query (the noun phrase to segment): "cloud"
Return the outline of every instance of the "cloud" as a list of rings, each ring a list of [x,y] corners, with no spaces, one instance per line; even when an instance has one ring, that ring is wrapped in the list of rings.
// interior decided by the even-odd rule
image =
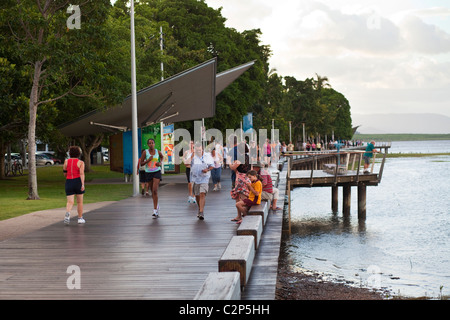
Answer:
[[[413,110],[419,112],[423,109],[450,115],[450,95],[449,91],[450,81],[450,9],[442,7],[431,7],[436,1],[415,1],[413,8],[410,0],[381,0],[376,3],[370,0],[353,1],[349,0],[257,0],[229,0],[225,1],[207,0],[208,3],[219,2],[224,6],[223,14],[235,28],[241,31],[259,27],[262,31],[262,42],[271,46],[273,54],[270,60],[271,68],[276,68],[278,73],[283,76],[293,76],[299,79],[314,77],[316,73],[328,77],[332,86],[346,96],[350,101],[353,111],[358,113],[371,112],[377,108],[395,108],[396,112]]]
[[[370,11],[357,14],[346,14],[339,10],[332,9],[322,4],[317,3],[310,12],[306,11],[300,21],[298,27],[303,37],[300,39],[307,48],[318,48],[323,52],[338,52],[355,51],[367,54],[377,54],[397,50],[401,43],[400,33],[397,27],[390,21],[384,18],[375,11]]]
[[[427,54],[437,54],[450,52],[450,34],[434,25],[427,24],[418,17],[413,15],[409,15],[403,19],[400,26],[402,30],[404,41],[407,43],[410,50]]]
[[[226,25],[229,27],[234,28],[240,31],[257,28],[261,21],[270,16],[273,11],[271,7],[258,0],[245,0],[244,6],[242,0],[207,0],[206,2],[210,7],[217,8],[222,7],[222,14],[227,20]]]

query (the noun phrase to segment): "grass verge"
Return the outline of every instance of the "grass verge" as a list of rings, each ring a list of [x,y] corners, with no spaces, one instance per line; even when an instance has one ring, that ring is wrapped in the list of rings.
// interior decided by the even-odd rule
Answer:
[[[3,220],[29,213],[37,211],[65,207],[66,203],[66,197],[64,187],[65,183],[65,179],[62,172],[62,165],[57,166],[37,167],[39,200],[26,200],[28,188],[28,171],[24,169],[24,176],[10,177],[4,180],[0,180],[0,220]],[[123,178],[122,173],[113,172],[109,170],[109,166],[92,166],[92,172],[86,173],[86,192],[84,198],[84,203],[92,203],[104,201],[116,201],[124,199],[132,195],[132,184],[110,184],[106,183],[98,184],[92,184],[92,181],[99,179],[112,179]]]

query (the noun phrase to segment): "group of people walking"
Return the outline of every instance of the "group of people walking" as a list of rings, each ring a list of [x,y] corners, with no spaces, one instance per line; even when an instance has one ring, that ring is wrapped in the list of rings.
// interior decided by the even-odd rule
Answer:
[[[214,186],[213,191],[221,190],[221,175],[222,167],[228,163],[231,170],[232,189],[230,195],[236,202],[237,216],[231,220],[239,224],[252,206],[260,204],[262,200],[268,200],[272,210],[281,210],[277,205],[279,190],[273,186],[271,177],[268,171],[269,162],[250,161],[250,156],[254,156],[244,141],[239,148],[235,138],[233,148],[223,149],[219,143],[209,152],[205,152],[201,143],[190,142],[189,150],[183,155],[183,161],[186,167],[186,176],[188,184],[188,203],[197,204],[198,208],[197,217],[203,221],[205,217],[204,212],[206,196],[209,191],[209,181],[211,177]],[[69,151],[69,158],[64,161],[63,172],[66,178],[65,189],[67,199],[64,223],[69,225],[71,212],[76,197],[77,202],[78,224],[84,224],[85,220],[83,216],[83,196],[85,192],[85,163],[79,159],[81,155],[81,148],[77,146],[70,146]],[[142,151],[137,170],[142,188],[142,195],[149,195],[150,191],[153,201],[153,218],[159,218],[158,188],[162,179],[161,168],[164,158],[163,153],[155,148],[155,139],[147,139],[148,149]],[[371,141],[367,146],[364,156],[364,173],[367,173],[371,158],[378,151],[374,149],[375,141]]]
[[[278,197],[278,189],[273,187],[271,177],[267,170],[268,164],[265,165],[261,162],[251,165],[250,162],[249,147],[244,143],[239,148],[235,139],[234,146],[224,153],[220,144],[216,144],[214,148],[209,152],[205,152],[201,143],[195,144],[191,141],[189,150],[184,153],[183,160],[186,167],[186,173],[188,184],[188,202],[198,205],[198,218],[202,220],[205,218],[204,212],[206,196],[209,190],[209,180],[211,176],[214,187],[213,191],[217,191],[221,189],[221,173],[222,167],[228,163],[231,170],[232,189],[230,195],[236,202],[237,216],[231,220],[239,224],[242,222],[242,217],[246,215],[252,206],[260,204],[262,200],[269,200],[272,204],[272,210],[280,210],[276,204]],[[239,159],[244,160],[242,163]]]
[[[183,156],[183,161],[186,167],[186,176],[188,184],[188,203],[198,205],[197,217],[203,221],[205,217],[204,212],[206,197],[209,191],[209,182],[212,177],[213,191],[221,191],[221,176],[222,168],[228,163],[232,173],[232,183],[231,198],[236,201],[237,217],[231,220],[240,223],[251,207],[260,204],[262,199],[273,202],[272,209],[277,210],[276,202],[278,198],[278,190],[273,187],[271,178],[267,171],[268,164],[265,165],[261,162],[251,165],[249,159],[249,149],[246,145],[241,149],[245,150],[242,158],[238,156],[239,149],[236,144],[229,152],[228,157],[222,146],[218,144],[209,152],[205,152],[202,144],[191,141],[189,148]],[[153,218],[157,219],[161,213],[158,201],[158,189],[162,179],[161,168],[164,158],[163,153],[155,148],[155,142],[152,138],[147,140],[148,149],[143,150],[136,169],[141,185],[141,194],[146,197],[151,195],[153,202]],[[83,196],[85,192],[84,183],[85,179],[84,170],[84,162],[80,160],[81,150],[77,145],[69,148],[69,158],[65,161],[63,169],[66,180],[66,194],[67,198],[66,211],[64,222],[70,224],[70,212],[74,204],[75,196],[77,200],[78,223],[85,223],[83,216]],[[241,163],[238,159],[246,159]]]

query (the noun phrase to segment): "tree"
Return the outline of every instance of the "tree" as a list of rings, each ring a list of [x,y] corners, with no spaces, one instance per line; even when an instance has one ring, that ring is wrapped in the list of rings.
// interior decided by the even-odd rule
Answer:
[[[331,88],[327,88],[322,91],[321,101],[326,107],[326,113],[325,111],[326,120],[325,124],[321,132],[327,134],[331,134],[333,130],[336,138],[341,139],[348,140],[352,138],[353,134],[351,114],[349,101],[345,97],[344,95]]]
[[[22,89],[22,84],[25,84],[27,80],[24,74],[18,69],[16,65],[11,63],[7,58],[2,57],[0,53],[0,107],[1,105],[0,117],[0,179],[5,178],[5,160],[4,155],[8,146],[13,142],[25,136],[25,132],[23,129],[27,124],[25,120],[25,112],[28,99],[25,95]]]
[[[107,75],[107,71],[103,62],[108,53],[105,44],[109,34],[104,27],[107,11],[111,7],[109,0],[85,1],[79,4],[79,9],[82,13],[82,22],[81,29],[69,30],[66,22],[70,17],[67,13],[70,4],[74,5],[82,1],[50,0],[11,0],[2,2],[0,18],[2,25],[8,25],[10,31],[7,36],[10,46],[15,48],[22,63],[32,67],[32,81],[29,98],[28,148],[29,156],[29,184],[28,199],[39,199],[37,181],[35,157],[36,133],[36,126],[38,111],[43,105],[56,101],[68,95],[83,96],[103,96],[100,87],[112,80]]]
[[[221,9],[210,8],[203,0],[143,0],[136,8],[136,13],[142,14],[147,19],[163,26],[165,48],[163,59],[167,75],[175,74],[212,58],[217,58],[218,64],[218,73],[252,60],[256,60],[255,65],[232,84],[216,98],[216,116],[210,119],[205,119],[206,126],[221,130],[238,127],[243,115],[247,113],[255,102],[259,100],[263,93],[262,83],[267,80],[268,64],[270,49],[260,43],[261,30],[246,30],[241,33],[232,28],[225,27],[225,19],[221,14]],[[179,123],[179,125],[189,129],[191,123]]]
[[[294,128],[294,135],[300,135],[302,128],[304,122],[306,130],[309,134],[306,138],[316,138],[320,135],[330,135],[334,131],[336,137],[343,139],[350,139],[352,136],[352,131],[350,105],[344,95],[334,90],[328,82],[328,78],[316,74],[316,79],[310,78],[301,81],[289,76],[285,77],[285,104],[289,105],[292,111]]]

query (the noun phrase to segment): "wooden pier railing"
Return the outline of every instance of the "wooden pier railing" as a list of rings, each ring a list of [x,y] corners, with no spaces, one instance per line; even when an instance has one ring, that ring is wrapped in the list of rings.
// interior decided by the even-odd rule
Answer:
[[[285,154],[284,161],[287,161],[287,188],[289,207],[289,231],[290,233],[291,210],[291,192],[294,188],[305,187],[309,188],[316,187],[331,187],[331,206],[334,213],[338,212],[338,187],[342,187],[343,191],[343,212],[344,216],[350,215],[351,191],[351,187],[355,185],[358,189],[358,218],[362,220],[366,219],[366,186],[377,186],[381,181],[386,159],[387,152],[391,145],[386,143],[375,147],[385,152],[374,152],[368,172],[365,172],[362,168],[366,151],[356,148],[350,148],[342,150],[323,151],[317,152],[294,152]],[[377,154],[380,158],[380,153],[382,158],[381,161],[377,161]]]

